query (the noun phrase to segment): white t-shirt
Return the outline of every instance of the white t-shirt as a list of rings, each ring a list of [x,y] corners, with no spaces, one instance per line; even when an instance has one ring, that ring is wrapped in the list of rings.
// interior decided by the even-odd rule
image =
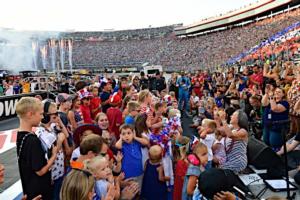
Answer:
[[[42,127],[38,127],[36,131],[36,134],[41,141],[43,147],[45,151],[50,151],[50,149],[52,145],[57,139],[57,137],[53,129],[47,130],[46,128]],[[56,180],[64,175],[64,154],[62,150],[63,149],[60,149],[57,154],[56,158],[51,168],[51,174],[52,180]],[[50,125],[53,127],[53,124]]]
[[[77,160],[77,159],[80,155],[80,147],[78,147],[74,150],[73,151],[71,157],[71,161]]]
[[[9,85],[5,92],[5,94],[6,96],[13,95],[13,86],[11,85]]]
[[[189,97],[192,99],[193,103],[196,103],[200,101],[200,98],[197,96],[192,97],[194,96]]]
[[[205,139],[201,139],[201,142],[207,146],[208,152],[208,161],[212,161],[213,160],[213,156],[212,147],[215,141],[215,133],[211,133],[213,134],[207,134]]]

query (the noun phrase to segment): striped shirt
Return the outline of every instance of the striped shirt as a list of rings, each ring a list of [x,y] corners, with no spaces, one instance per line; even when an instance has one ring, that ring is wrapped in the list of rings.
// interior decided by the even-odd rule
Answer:
[[[227,138],[226,138],[225,142],[226,146],[227,158],[225,162],[221,166],[221,168],[225,169],[229,169],[235,172],[236,173],[240,172],[246,168],[247,164],[247,141],[241,140],[234,140]]]

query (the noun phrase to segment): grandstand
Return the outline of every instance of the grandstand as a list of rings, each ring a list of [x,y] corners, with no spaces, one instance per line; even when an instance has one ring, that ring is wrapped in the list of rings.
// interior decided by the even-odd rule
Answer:
[[[233,59],[242,53],[247,51],[279,32],[292,25],[300,20],[299,1],[283,0],[263,0],[235,11],[210,19],[202,20],[201,22],[187,26],[181,26],[177,25],[158,28],[152,28],[136,30],[124,30],[126,31],[67,33],[62,35],[67,38],[73,38],[74,42],[73,51],[73,63],[75,67],[80,67],[87,66],[91,68],[108,67],[139,66],[143,63],[147,62],[154,65],[160,65],[164,66],[166,70],[175,70],[191,68],[196,69],[216,67],[228,63],[232,64]],[[239,61],[243,58],[241,56],[234,61]]]

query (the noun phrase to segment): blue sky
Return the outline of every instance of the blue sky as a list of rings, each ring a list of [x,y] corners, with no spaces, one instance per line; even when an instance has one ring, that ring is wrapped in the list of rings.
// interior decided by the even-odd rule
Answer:
[[[106,29],[112,29],[116,30],[140,28],[144,28],[150,25],[154,27],[180,23],[189,24],[196,22],[204,18],[212,16],[232,10],[251,3],[256,2],[256,0],[164,0],[79,0],[9,0],[1,2],[0,21],[0,27],[5,28],[12,28],[20,30],[37,30],[60,31],[72,30],[83,31],[98,31]]]

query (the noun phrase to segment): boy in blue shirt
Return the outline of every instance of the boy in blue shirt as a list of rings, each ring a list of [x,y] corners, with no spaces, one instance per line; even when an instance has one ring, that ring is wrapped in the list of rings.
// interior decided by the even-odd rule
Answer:
[[[135,122],[135,118],[138,114],[140,111],[140,106],[138,102],[134,101],[130,101],[127,105],[128,110],[129,114],[125,117],[125,124],[133,125],[134,127]]]
[[[125,174],[125,179],[130,179],[128,178],[135,180],[139,185],[141,189],[142,181],[143,169],[142,158],[142,154],[141,149],[142,145],[145,146],[149,145],[149,140],[145,138],[139,137],[137,137],[135,133],[134,128],[132,125],[124,124],[120,127],[120,138],[117,142],[115,146],[116,146],[116,148],[121,150],[123,155],[122,164],[122,170]]]

